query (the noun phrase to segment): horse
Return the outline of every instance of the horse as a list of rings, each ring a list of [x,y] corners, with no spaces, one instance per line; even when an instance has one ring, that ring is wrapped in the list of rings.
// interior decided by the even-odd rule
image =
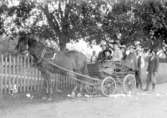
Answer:
[[[70,50],[71,51],[67,51],[65,54],[70,58],[73,58],[75,60],[76,64],[76,71],[82,73],[86,75],[88,75],[87,61],[87,57],[82,53],[75,50]]]
[[[55,58],[51,61],[54,63],[59,66],[68,70],[80,73],[86,75],[84,74],[88,74],[87,63],[87,59],[85,55],[80,52],[76,51],[69,51],[65,52],[61,51],[54,51],[50,48],[45,46],[44,44],[39,41],[38,41],[33,37],[28,37],[20,36],[19,39],[16,49],[22,54],[28,53],[30,55],[34,58],[34,62],[39,71],[41,71],[42,77],[43,75],[46,91],[46,93],[50,95],[48,96],[52,96],[53,94],[53,88],[51,84],[51,80],[57,78],[50,78],[50,75],[53,74],[61,72],[63,72],[64,71],[60,69],[55,66],[45,59],[49,59],[52,57],[48,57],[52,54],[56,53]],[[76,75],[71,73],[69,75],[70,77],[68,78],[76,78]],[[72,91],[72,93],[76,93],[76,89],[78,88],[77,84]],[[69,72],[65,72],[63,73],[67,73]]]

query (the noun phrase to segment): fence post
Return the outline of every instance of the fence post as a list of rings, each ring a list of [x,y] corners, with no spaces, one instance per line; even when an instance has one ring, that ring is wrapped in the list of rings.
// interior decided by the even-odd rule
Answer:
[[[20,77],[20,73],[18,72],[20,72],[19,68],[20,70],[19,65],[19,54],[16,59],[16,83],[18,88],[18,92],[20,92],[20,87],[19,83],[20,85],[19,81]]]
[[[26,60],[25,56],[22,56],[22,72],[23,70],[22,75],[22,83],[23,85],[22,86],[23,92],[26,92],[26,87],[25,83],[26,79],[26,76],[25,73],[26,75],[25,71],[26,73],[25,68],[26,70],[25,65],[25,60],[26,62],[25,58]]]
[[[3,70],[3,55],[0,55],[0,96],[2,96],[3,92],[3,76],[2,78]]]
[[[10,89],[13,87],[12,80],[12,70],[11,72],[12,66],[11,55],[9,55],[8,60],[9,58],[8,62],[9,66],[8,64],[8,89],[9,91],[8,91],[10,94]]]
[[[5,75],[4,80],[4,84],[5,84],[4,88],[4,92],[5,94],[8,93],[8,67],[9,63],[8,62],[7,57],[4,57],[5,61],[4,65],[5,69],[4,67],[5,71],[5,73],[4,77]]]
[[[30,57],[21,56],[19,55],[15,57],[12,57],[10,54],[9,57],[4,57],[4,55],[0,55],[0,94],[4,92],[5,93],[9,92],[10,89],[16,85],[18,92],[22,92],[35,91],[41,91],[39,90],[43,89],[43,77],[41,76],[41,72],[36,68],[30,66],[32,63],[32,58]],[[53,78],[55,83],[52,83],[57,87],[55,88],[63,89],[68,90],[66,89],[71,89],[75,81],[70,78],[69,77],[70,74],[64,74],[64,72],[61,72],[57,73],[52,73],[51,75]]]
[[[13,79],[13,83],[12,81],[13,85],[16,85],[17,92],[18,92],[17,79],[17,75],[16,77],[17,73],[16,75],[17,69],[17,67],[16,60],[17,62],[16,57],[14,57],[12,58],[13,66],[12,71]]]

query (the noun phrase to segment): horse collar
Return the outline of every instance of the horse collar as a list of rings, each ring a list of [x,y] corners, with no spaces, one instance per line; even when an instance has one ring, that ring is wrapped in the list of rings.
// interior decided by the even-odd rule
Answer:
[[[41,62],[44,57],[46,53],[46,49],[45,48],[42,50],[42,54],[41,52],[40,59],[36,62],[39,64]]]
[[[42,51],[41,56],[42,59],[45,55],[46,51],[45,47]]]

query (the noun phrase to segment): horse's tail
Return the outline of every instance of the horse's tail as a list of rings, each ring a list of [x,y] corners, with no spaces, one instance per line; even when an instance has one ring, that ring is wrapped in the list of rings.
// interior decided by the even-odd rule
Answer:
[[[84,62],[83,70],[83,74],[88,75],[89,74],[88,71],[87,61]]]

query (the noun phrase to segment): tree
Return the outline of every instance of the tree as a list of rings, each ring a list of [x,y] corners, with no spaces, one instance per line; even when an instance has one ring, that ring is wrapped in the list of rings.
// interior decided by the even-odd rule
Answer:
[[[91,43],[95,41],[95,42],[99,43],[103,40],[109,43],[112,43],[112,41],[118,41],[123,44],[128,45],[133,45],[135,41],[140,41],[143,45],[143,47],[155,48],[156,47],[165,47],[166,43],[166,21],[167,4],[163,4],[159,1],[145,0],[147,1],[140,0],[136,1],[126,0],[117,2],[112,4],[111,1],[105,0],[96,0],[98,1],[90,0],[85,1],[83,0],[78,1],[72,0],[69,1],[65,0],[63,1],[59,0],[51,1],[53,0],[48,0],[44,2],[37,2],[32,0],[28,1],[22,0],[18,0],[19,2],[17,5],[11,6],[5,2],[1,5],[0,10],[0,14],[4,14],[0,18],[0,34],[6,34],[12,38],[20,32],[26,32],[27,34],[38,35],[44,39],[49,39],[54,40],[58,42],[61,49],[63,50],[68,42],[72,40],[77,41],[82,38]]]
[[[136,12],[135,14],[139,17],[141,21],[142,31],[143,31],[145,36],[146,36],[144,46],[149,48],[152,49],[163,49],[167,55],[166,49],[167,39],[167,33],[166,35],[167,29],[167,2],[165,1],[150,1],[152,0],[145,2],[142,4],[137,6],[136,8]]]
[[[96,40],[96,42],[100,42],[103,37],[101,29],[102,28],[98,25],[101,24],[102,17],[101,12],[100,10],[102,5],[106,5],[106,3],[102,1],[91,1],[87,2],[82,1],[78,2],[74,1],[70,2],[64,2],[58,1],[54,3],[54,5],[57,4],[57,8],[53,8],[55,9],[53,11],[49,10],[49,4],[45,4],[43,8],[42,6],[42,9],[47,19],[49,25],[55,33],[57,38],[58,38],[59,44],[62,50],[63,49],[64,49],[66,45],[70,40],[75,40],[86,37],[87,41],[92,42],[90,41]]]
[[[108,13],[103,21],[103,30],[110,38],[111,39],[115,40],[119,40],[120,43],[127,45],[134,45],[136,41],[140,41],[143,47],[145,48],[154,49],[158,49],[162,47],[164,48],[167,42],[167,36],[166,32],[167,24],[167,15],[166,17],[167,11],[167,2],[165,1],[161,2],[163,1],[146,0],[146,1],[139,0],[137,1],[125,1],[119,2],[113,5],[113,10]],[[122,37],[118,39],[117,35],[118,33],[122,33]]]
[[[4,26],[5,31],[3,31],[12,37],[13,37],[20,32],[25,32],[28,34],[38,35],[42,37],[42,38],[56,40],[59,44],[59,45],[62,50],[65,48],[66,44],[72,40],[79,40],[80,38],[84,38],[90,43],[94,40],[99,43],[104,37],[103,32],[100,25],[104,16],[104,12],[102,7],[106,6],[107,4],[101,0],[97,1],[90,0],[86,1],[68,1],[70,2],[64,1],[47,1],[47,3],[41,2],[43,3],[39,3],[34,1],[30,1],[18,0],[20,4],[13,6],[9,7],[6,3],[7,9],[7,13],[6,17],[10,17],[13,19],[9,22],[12,23],[12,27],[10,23],[8,28]]]

